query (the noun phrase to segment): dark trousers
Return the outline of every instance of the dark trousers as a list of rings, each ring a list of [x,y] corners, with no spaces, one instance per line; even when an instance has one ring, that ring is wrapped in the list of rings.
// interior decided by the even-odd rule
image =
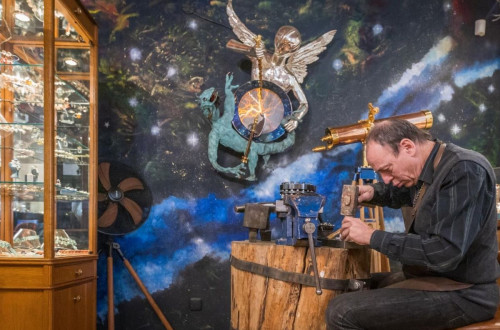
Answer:
[[[390,288],[378,289],[341,294],[330,301],[326,311],[327,329],[362,329],[367,330],[372,329],[391,330],[389,329],[406,330],[416,329],[420,330],[435,329],[447,329],[454,328],[477,322],[470,317],[457,305],[453,301],[454,292],[437,292]]]

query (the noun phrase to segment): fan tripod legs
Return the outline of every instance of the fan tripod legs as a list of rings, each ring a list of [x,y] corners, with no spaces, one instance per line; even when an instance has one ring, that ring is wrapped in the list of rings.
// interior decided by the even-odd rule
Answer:
[[[113,273],[113,250],[116,250],[123,262],[125,266],[138,285],[162,323],[167,330],[174,330],[166,318],[137,274],[130,263],[125,257],[120,248],[120,244],[110,241],[105,244],[109,246],[107,261],[107,275],[108,297],[108,330],[114,330],[114,296]]]

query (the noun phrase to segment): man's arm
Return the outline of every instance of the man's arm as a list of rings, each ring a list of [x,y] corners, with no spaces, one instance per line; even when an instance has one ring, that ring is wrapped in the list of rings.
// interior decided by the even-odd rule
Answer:
[[[463,161],[454,166],[443,183],[435,202],[429,228],[416,228],[416,233],[405,234],[397,233],[390,233],[378,230],[373,232],[370,241],[370,246],[392,259],[400,261],[405,264],[424,266],[435,272],[444,272],[453,270],[459,264],[486,220],[486,216],[494,195],[493,187],[487,187],[488,177],[484,168],[474,162]]]
[[[392,208],[400,208],[403,206],[411,206],[412,204],[410,193],[410,189],[405,187],[399,188],[395,187],[391,184],[385,184],[382,182],[378,182],[370,186],[372,186],[374,190],[373,198],[369,202],[376,205],[382,206],[386,206]]]
[[[396,208],[409,203],[410,199],[409,189],[405,188],[398,189],[390,185],[386,185],[383,183],[378,183],[371,185],[365,185],[359,186],[358,202],[360,203],[367,202],[378,205]],[[343,219],[342,224],[341,239],[351,241],[361,245],[369,245],[373,234],[375,230],[359,219],[347,216]]]

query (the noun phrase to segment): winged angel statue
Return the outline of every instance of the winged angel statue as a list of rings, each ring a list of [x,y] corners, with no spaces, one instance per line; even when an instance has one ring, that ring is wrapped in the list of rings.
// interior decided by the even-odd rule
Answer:
[[[298,30],[292,26],[283,26],[279,28],[275,36],[274,44],[275,50],[273,55],[265,49],[264,43],[260,41],[260,37],[249,30],[240,20],[233,9],[231,0],[229,0],[226,9],[229,21],[234,33],[243,44],[233,40],[228,43],[228,48],[244,53],[249,57],[252,63],[251,80],[257,80],[262,79],[276,84],[287,93],[291,90],[299,103],[298,108],[293,111],[292,115],[284,125],[285,131],[290,132],[296,129],[299,123],[308,111],[308,102],[300,84],[302,83],[307,74],[307,65],[312,63],[319,59],[318,55],[325,50],[327,45],[331,42],[337,30],[329,31],[313,41],[301,47],[301,36]]]

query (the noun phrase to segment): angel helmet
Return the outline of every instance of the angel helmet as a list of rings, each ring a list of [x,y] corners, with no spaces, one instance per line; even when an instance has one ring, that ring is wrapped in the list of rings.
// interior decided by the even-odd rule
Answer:
[[[299,32],[295,27],[291,26],[281,26],[275,36],[274,45],[275,43],[275,52],[279,55],[283,55],[291,53],[295,51],[300,47],[301,43],[301,36]]]

